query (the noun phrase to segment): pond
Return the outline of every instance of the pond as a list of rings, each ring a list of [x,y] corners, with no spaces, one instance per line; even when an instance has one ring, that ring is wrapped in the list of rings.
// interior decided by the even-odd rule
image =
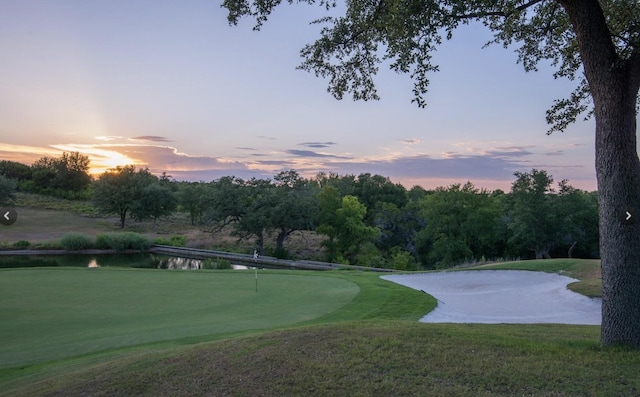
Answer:
[[[149,269],[178,269],[185,270],[208,269],[247,269],[247,266],[235,265],[223,260],[208,259],[204,260],[147,253],[137,253],[133,254],[109,254],[87,255],[20,255],[0,256],[0,268],[43,267],[116,267],[142,268]]]

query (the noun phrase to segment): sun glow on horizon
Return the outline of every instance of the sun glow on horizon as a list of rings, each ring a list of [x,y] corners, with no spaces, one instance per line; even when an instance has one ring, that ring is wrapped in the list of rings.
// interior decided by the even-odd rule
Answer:
[[[113,150],[109,150],[101,148],[97,145],[55,145],[51,146],[64,152],[78,152],[89,157],[90,163],[90,168],[89,173],[92,175],[98,175],[103,173],[110,169],[114,169],[119,166],[132,165],[142,165],[143,163],[124,154]]]

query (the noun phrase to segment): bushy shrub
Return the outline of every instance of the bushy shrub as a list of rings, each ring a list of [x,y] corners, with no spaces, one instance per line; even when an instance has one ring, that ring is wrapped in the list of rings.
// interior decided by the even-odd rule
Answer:
[[[176,235],[172,236],[170,241],[172,246],[180,247],[184,247],[186,244],[186,237],[184,236],[179,235]]]
[[[94,243],[93,239],[83,234],[77,233],[68,233],[63,236],[60,241],[60,245],[66,250],[80,250],[89,249],[93,247]]]
[[[414,259],[409,252],[402,250],[397,247],[391,249],[392,255],[388,265],[388,267],[393,269],[400,270],[416,270],[417,266]]]
[[[171,241],[169,239],[162,237],[155,239],[154,244],[159,245],[171,245]]]
[[[139,251],[147,250],[151,244],[147,238],[137,233],[129,232],[122,233],[109,233],[98,235],[96,239],[96,247],[102,249],[113,249],[117,251],[132,250],[141,250]]]
[[[22,249],[26,249],[27,248],[31,245],[29,241],[24,240],[20,240],[13,243],[13,245],[14,248]]]
[[[217,259],[209,259],[203,260],[202,265],[202,269],[220,269],[218,270],[227,269],[232,269],[232,266],[230,261],[223,259],[215,258]]]
[[[155,244],[160,245],[165,245],[177,247],[184,247],[186,244],[186,236],[175,235],[170,238],[171,239],[163,238],[159,238],[155,240]]]
[[[274,248],[268,250],[268,256],[272,256],[278,258],[276,259],[290,260],[294,259],[293,255],[290,254],[286,248]]]

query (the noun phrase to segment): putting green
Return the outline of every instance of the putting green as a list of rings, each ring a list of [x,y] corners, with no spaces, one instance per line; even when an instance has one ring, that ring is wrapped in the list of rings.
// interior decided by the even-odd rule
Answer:
[[[221,335],[286,326],[310,320],[339,309],[358,295],[359,287],[350,281],[317,273],[274,271],[259,271],[257,293],[253,271],[174,271],[109,268],[94,269],[78,268],[0,269],[0,368],[8,368],[60,359],[98,351],[153,342],[208,335]]]

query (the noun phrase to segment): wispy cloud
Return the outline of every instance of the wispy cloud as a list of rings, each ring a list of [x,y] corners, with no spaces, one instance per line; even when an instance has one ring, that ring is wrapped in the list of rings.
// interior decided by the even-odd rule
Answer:
[[[481,179],[485,180],[490,179],[503,180],[512,178],[513,172],[525,168],[522,163],[508,160],[500,157],[480,156],[433,158],[427,155],[419,155],[381,161],[331,163],[337,169],[344,170],[348,173],[358,173],[365,172],[376,173],[398,179],[435,178],[456,178]]]
[[[338,144],[335,142],[303,142],[298,145],[313,148],[324,148],[332,146]]]
[[[523,146],[516,146],[502,147],[498,147],[494,149],[484,151],[485,155],[496,157],[517,157],[528,156],[534,153],[528,149],[533,149],[533,145],[525,145]]]
[[[431,184],[438,180],[439,186],[462,181],[485,181],[484,188],[509,187],[515,171],[524,171],[535,168],[558,170],[557,178],[571,178],[571,175],[561,174],[559,170],[571,170],[574,174],[583,175],[579,165],[561,164],[550,164],[546,161],[566,153],[570,149],[548,148],[542,153],[536,155],[535,147],[525,145],[515,146],[503,145],[490,148],[446,152],[435,155],[428,154],[410,155],[395,153],[389,157],[362,158],[350,157],[310,150],[291,149],[277,152],[256,152],[251,148],[244,148],[249,152],[231,159],[220,157],[192,155],[180,151],[173,146],[148,143],[109,143],[95,144],[62,144],[45,147],[37,147],[0,144],[0,158],[30,163],[45,155],[56,156],[64,152],[76,151],[89,156],[93,173],[100,173],[117,166],[130,164],[149,168],[151,172],[158,174],[166,172],[177,180],[196,180],[209,181],[232,175],[243,178],[270,178],[278,172],[287,169],[295,169],[306,177],[312,177],[322,171],[335,172],[342,175],[366,173],[379,174],[406,185],[419,181],[424,187],[436,187]]]
[[[417,144],[422,143],[422,139],[402,139],[401,142],[408,145],[413,145]]]
[[[256,164],[259,165],[273,167],[273,166],[281,168],[293,168],[296,164],[297,163],[285,160],[260,160],[262,161],[257,161]]]
[[[42,147],[23,145],[17,145],[2,143],[0,141],[0,159],[4,160],[13,161],[30,164],[45,156],[56,156],[60,154],[60,151],[49,147]]]
[[[345,157],[328,154],[320,153],[312,151],[306,150],[299,150],[291,149],[286,151],[288,154],[299,157],[303,157],[324,158],[346,159],[349,157]]]
[[[120,136],[96,136],[95,139],[101,141],[109,142],[124,139],[124,137]]]
[[[172,142],[168,138],[160,136],[150,135],[145,135],[143,136],[132,137],[129,139],[136,141],[157,142]]]

